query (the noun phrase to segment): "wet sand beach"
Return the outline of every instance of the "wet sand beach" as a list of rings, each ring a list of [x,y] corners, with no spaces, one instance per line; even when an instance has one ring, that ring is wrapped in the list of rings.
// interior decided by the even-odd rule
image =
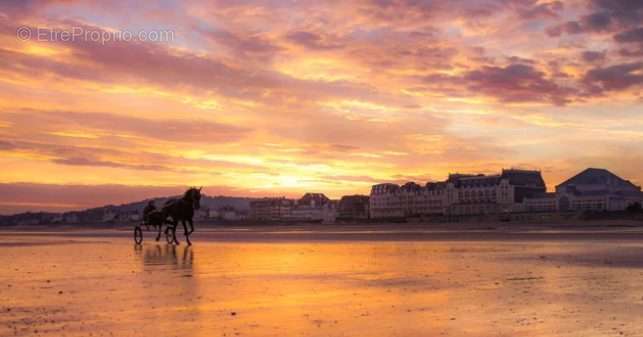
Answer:
[[[508,230],[449,231],[392,227],[386,228],[267,228],[259,229],[237,228],[206,230],[195,233],[192,247],[153,242],[153,233],[146,233],[143,246],[134,246],[128,230],[0,231],[0,336],[643,336],[643,231],[637,228],[557,230]]]

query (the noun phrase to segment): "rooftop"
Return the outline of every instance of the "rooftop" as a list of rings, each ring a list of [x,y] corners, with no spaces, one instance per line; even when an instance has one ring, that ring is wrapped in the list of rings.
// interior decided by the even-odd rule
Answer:
[[[594,168],[588,168],[560,184],[556,186],[557,188],[572,185],[608,185],[616,187],[620,187],[630,189],[635,189],[640,190],[640,187],[635,185],[629,181],[618,176],[606,169]]]

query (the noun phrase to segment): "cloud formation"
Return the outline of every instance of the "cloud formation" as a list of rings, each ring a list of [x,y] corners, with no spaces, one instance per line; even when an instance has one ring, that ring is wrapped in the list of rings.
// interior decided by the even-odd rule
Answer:
[[[590,85],[597,86],[602,90],[609,91],[626,89],[632,87],[643,85],[643,62],[638,62],[634,63],[619,64],[603,68],[598,68],[588,71],[585,77],[585,81]]]
[[[159,186],[208,185],[221,190],[258,195],[297,194],[317,190],[332,196],[367,192],[372,182],[445,177],[450,172],[493,172],[507,166],[546,167],[545,177],[551,187],[579,169],[592,157],[598,163],[614,162],[614,152],[643,144],[642,100],[643,6],[638,0],[550,0],[414,1],[410,0],[300,1],[255,0],[142,3],[124,0],[110,2],[87,0],[0,1],[0,183],[101,186],[116,181],[126,186],[152,185]],[[174,32],[170,41],[118,40],[104,42],[84,38],[50,41],[17,38],[17,27],[25,27],[32,32],[81,30],[102,34],[162,29]],[[633,160],[624,155],[618,167],[627,167]],[[642,183],[643,176],[627,177]]]
[[[87,137],[94,137],[116,135],[142,137],[166,141],[194,143],[205,142],[227,142],[237,140],[247,134],[252,130],[240,126],[228,125],[211,121],[201,120],[175,119],[153,119],[107,113],[59,111],[20,110],[16,112],[0,112],[5,121],[9,122],[21,129],[31,126],[29,133],[44,127],[49,132],[65,132],[65,128],[70,128],[72,132],[87,131]]]
[[[476,70],[470,72],[465,75],[464,79],[469,82],[472,90],[481,92],[491,96],[497,97],[502,101],[512,102],[531,101],[541,102],[543,101],[550,102],[554,104],[563,104],[567,102],[567,96],[571,94],[571,90],[560,86],[553,81],[545,77],[544,72],[540,71],[529,65],[519,64],[512,64],[505,67],[493,67],[489,66]]]

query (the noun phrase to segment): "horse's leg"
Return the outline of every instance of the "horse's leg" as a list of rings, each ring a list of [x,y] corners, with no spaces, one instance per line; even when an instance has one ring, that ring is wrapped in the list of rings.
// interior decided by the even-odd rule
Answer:
[[[171,230],[171,226],[172,222],[166,220],[166,221],[163,223],[167,225],[165,231],[163,232],[167,235],[168,235],[170,230]]]
[[[158,231],[156,239],[157,243],[160,239],[162,230],[162,226],[164,221],[163,221],[159,224],[158,225]],[[155,224],[157,224],[156,220],[154,223]]]
[[[176,230],[178,226],[178,221],[173,221],[172,231],[173,239],[174,243],[177,245],[181,244],[180,243],[177,238],[176,234]]]
[[[165,219],[161,226],[164,225],[166,225],[165,231],[164,232],[166,236],[169,235],[172,229],[172,227],[174,223],[174,219],[170,220]]]
[[[165,219],[160,226],[159,232],[160,231],[161,231],[163,227],[163,225],[166,225],[165,229],[163,232],[167,238],[167,236],[169,236],[172,230],[173,220],[172,221]],[[174,240],[170,241],[172,242],[167,242],[170,243],[174,243]]]
[[[192,234],[194,232],[194,228],[193,221],[190,217],[190,219],[188,219],[190,227],[190,229],[189,233]]]
[[[191,245],[191,241],[189,239],[190,232],[189,234],[187,226],[186,222],[188,222],[184,219],[182,222],[184,229],[184,234],[186,238],[186,241],[188,245]]]

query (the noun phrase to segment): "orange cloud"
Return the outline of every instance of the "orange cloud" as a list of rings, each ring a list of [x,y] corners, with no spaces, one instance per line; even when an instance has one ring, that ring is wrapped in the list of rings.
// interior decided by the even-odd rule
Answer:
[[[318,190],[332,196],[368,192],[371,183],[385,181],[442,179],[450,172],[494,172],[509,166],[542,168],[551,187],[584,166],[614,166],[634,181],[643,181],[638,158],[627,154],[643,145],[640,21],[643,8],[631,1],[580,0],[571,2],[530,0],[514,2],[499,0],[467,1],[320,1],[226,0],[137,5],[133,2],[28,0],[0,2],[0,183],[100,186],[117,181],[126,188],[144,185],[172,188],[193,184],[211,186],[211,194],[293,195]],[[175,38],[168,41],[115,40],[104,42],[85,39],[46,41],[16,36],[18,28],[64,31],[79,29],[101,33],[169,28]],[[4,204],[36,209],[50,200],[4,199]],[[73,198],[52,206],[62,208],[80,204]]]

